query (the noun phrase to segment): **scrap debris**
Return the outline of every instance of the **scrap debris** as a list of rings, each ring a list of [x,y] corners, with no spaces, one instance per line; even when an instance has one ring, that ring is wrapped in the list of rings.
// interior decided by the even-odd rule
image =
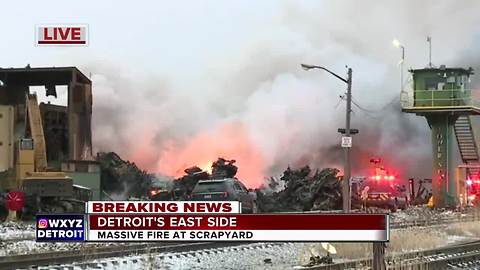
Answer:
[[[324,169],[320,171],[316,170],[313,175],[309,165],[296,170],[289,168],[285,171],[279,181],[274,178],[270,178],[269,183],[261,188],[257,190],[257,203],[260,210],[264,212],[291,211],[331,210],[340,209],[342,200],[341,193],[341,181],[337,178],[338,170],[330,168]],[[283,181],[284,189],[277,191],[271,191],[280,186]]]
[[[209,172],[204,171],[197,166],[195,166],[185,169],[186,175],[174,180],[173,192],[173,196],[175,200],[183,200],[187,199],[190,194],[198,181],[200,180],[215,179],[232,178],[236,175],[238,168],[235,164],[235,160],[227,160],[223,158],[218,158],[217,161],[213,162],[211,167],[212,169],[212,174],[207,173]]]
[[[306,166],[298,169],[287,168],[280,179],[270,178],[267,184],[256,190],[258,207],[263,212],[293,211],[328,210],[341,209],[341,181],[337,178],[338,170],[330,168],[313,171],[310,167]],[[140,198],[146,194],[155,181],[155,176],[139,169],[135,164],[121,159],[116,153],[99,153],[97,159],[100,163],[102,182],[102,188],[107,194],[123,193],[129,195],[124,198],[132,197]],[[184,170],[185,175],[174,180],[171,191],[171,200],[186,200],[199,180],[230,178],[234,178],[238,170],[234,160],[230,160],[219,157],[212,165],[212,174],[208,173],[197,166],[190,167]]]
[[[148,189],[151,185],[155,176],[146,172],[146,171],[139,169],[136,164],[122,159],[116,153],[112,152],[104,153],[102,152],[97,154],[97,160],[100,164],[101,174],[101,187],[104,192],[108,194],[120,194],[121,199],[126,199],[130,197],[135,197],[140,198],[146,194]]]

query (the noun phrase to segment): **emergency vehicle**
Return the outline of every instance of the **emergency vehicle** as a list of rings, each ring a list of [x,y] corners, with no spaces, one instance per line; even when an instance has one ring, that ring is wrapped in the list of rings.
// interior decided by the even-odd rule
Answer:
[[[406,186],[400,183],[397,175],[391,173],[382,166],[380,166],[380,159],[372,159],[371,161],[374,165],[373,174],[367,177],[357,178],[356,180],[352,179],[352,193],[358,197],[364,207],[375,207],[389,209],[392,211],[396,211],[398,209],[404,209],[407,207],[409,200],[408,192]]]

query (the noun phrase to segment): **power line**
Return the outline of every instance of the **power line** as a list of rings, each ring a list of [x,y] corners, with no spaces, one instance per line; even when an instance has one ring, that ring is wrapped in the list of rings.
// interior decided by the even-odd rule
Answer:
[[[382,116],[376,115],[367,111],[366,111],[361,108],[356,104],[354,102],[354,105],[355,107],[360,109],[361,113],[362,111],[364,115],[368,117],[373,119],[378,120],[382,119]]]
[[[395,97],[388,103],[379,109],[377,110],[366,109],[366,108],[362,106],[357,102],[352,99],[352,101],[353,105],[361,111],[362,111],[364,115],[370,118],[377,120],[379,120],[383,118],[383,115],[378,115],[390,107],[393,103],[398,102],[399,102],[399,97]]]
[[[376,111],[367,109],[364,108],[355,101],[352,98],[352,103],[358,108],[363,111],[364,111],[368,113],[377,113],[380,111]]]
[[[346,96],[341,95],[340,94],[339,99],[335,106],[335,109],[338,108],[338,107],[341,102],[346,100],[345,97]]]
[[[394,97],[392,100],[382,107],[376,110],[367,109],[359,104],[357,101],[352,98],[352,102],[356,107],[365,112],[372,113],[376,114],[382,112],[390,107],[396,102],[399,101],[399,97]]]

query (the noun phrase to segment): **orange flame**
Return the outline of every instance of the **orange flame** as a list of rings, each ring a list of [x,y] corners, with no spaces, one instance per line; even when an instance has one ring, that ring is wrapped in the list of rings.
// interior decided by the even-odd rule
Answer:
[[[258,187],[263,183],[265,167],[262,156],[250,139],[246,130],[241,123],[236,122],[225,124],[216,129],[201,133],[196,136],[181,147],[172,146],[163,148],[166,149],[161,153],[161,157],[157,164],[157,170],[168,175],[178,177],[184,175],[184,169],[194,165],[199,166],[204,170],[211,171],[211,165],[218,157],[222,157],[226,159],[235,159],[238,170],[237,177],[249,187]]]
[[[212,173],[212,166],[211,168],[212,162],[208,162],[210,163],[206,163],[198,167],[201,169],[206,172],[211,173]]]

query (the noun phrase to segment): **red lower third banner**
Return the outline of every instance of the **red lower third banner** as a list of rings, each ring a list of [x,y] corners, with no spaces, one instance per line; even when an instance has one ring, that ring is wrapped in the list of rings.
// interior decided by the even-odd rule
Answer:
[[[88,218],[88,227],[87,240],[92,241],[350,241],[381,242],[389,240],[389,216],[381,214],[248,214],[178,215],[143,214],[90,214]]]

